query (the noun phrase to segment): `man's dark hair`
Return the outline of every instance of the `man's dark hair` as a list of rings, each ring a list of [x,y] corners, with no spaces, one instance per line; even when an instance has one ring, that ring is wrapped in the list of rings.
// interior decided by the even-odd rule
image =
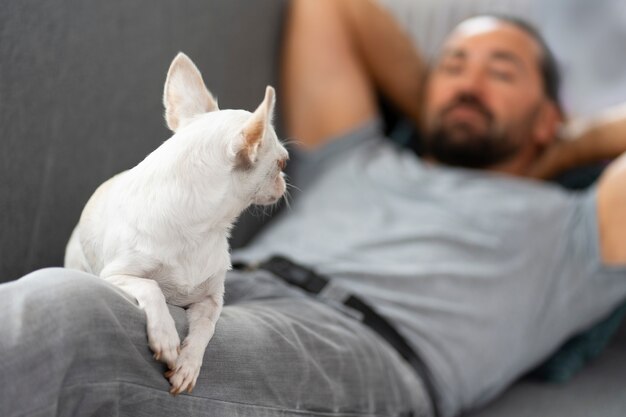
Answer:
[[[544,91],[548,98],[554,102],[560,112],[562,113],[562,109],[559,96],[561,80],[561,76],[556,59],[543,37],[535,27],[523,19],[504,14],[491,13],[474,16],[477,17],[490,17],[510,24],[522,30],[532,37],[537,43],[541,50],[541,55],[539,58],[539,68],[543,83]]]

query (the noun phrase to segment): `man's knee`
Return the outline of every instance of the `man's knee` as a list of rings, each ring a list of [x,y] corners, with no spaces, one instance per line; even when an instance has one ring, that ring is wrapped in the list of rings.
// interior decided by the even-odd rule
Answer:
[[[82,272],[59,268],[49,268],[36,271],[19,280],[0,287],[0,304],[7,319],[0,323],[0,336],[3,340],[3,354],[8,360],[4,369],[5,380],[11,380],[11,390],[21,394],[35,393],[36,401],[26,404],[10,396],[0,394],[0,415],[6,415],[5,410],[43,409],[54,404],[67,389],[88,391],[97,385],[99,389],[119,389],[120,382],[140,383],[144,386],[157,388],[167,392],[167,382],[162,375],[162,366],[154,361],[148,347],[145,332],[145,316],[135,303],[114,287],[97,277]],[[68,407],[67,402],[60,407]]]
[[[48,268],[33,272],[0,291],[0,301],[4,306],[13,323],[1,331],[14,335],[15,346],[41,345],[53,350],[63,351],[67,357],[89,355],[97,351],[130,351],[139,349],[146,358],[151,358],[146,339],[145,326],[145,314],[131,297],[112,285],[97,277],[83,272],[60,268]]]
[[[53,267],[55,268],[46,268],[35,271],[25,276],[18,280],[21,287],[20,292],[25,295],[29,295],[41,299],[47,299],[51,301],[65,301],[81,299],[98,300],[106,299],[107,300],[123,297],[130,301],[134,301],[131,297],[100,278],[91,274],[81,271],[63,268]]]
[[[49,322],[52,318],[59,331],[72,329],[77,330],[67,334],[80,333],[81,328],[87,326],[89,330],[94,328],[94,322],[105,326],[107,322],[117,322],[120,315],[133,318],[139,321],[143,320],[142,313],[132,298],[110,284],[95,276],[84,272],[62,268],[46,268],[31,273],[18,280],[5,290],[9,292],[0,296],[8,298],[2,301],[14,314],[31,323]]]

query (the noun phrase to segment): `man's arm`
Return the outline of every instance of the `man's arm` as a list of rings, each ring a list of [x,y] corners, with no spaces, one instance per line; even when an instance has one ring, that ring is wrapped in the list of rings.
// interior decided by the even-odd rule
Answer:
[[[544,153],[531,171],[530,176],[544,179],[551,178],[566,170],[602,161],[615,159],[607,168],[599,180],[597,195],[598,220],[600,235],[601,256],[604,262],[613,265],[626,265],[626,104],[611,109],[591,121],[575,121],[564,129],[563,138]]]
[[[290,4],[281,65],[281,88],[284,101],[283,109],[288,133],[305,148],[315,148],[375,117],[377,113],[376,91],[381,91],[402,111],[414,120],[418,119],[424,68],[419,54],[408,35],[404,32],[389,13],[373,0],[292,0]]]
[[[598,218],[600,234],[600,242],[602,258],[605,263],[613,265],[626,265],[626,151],[622,156],[612,163],[603,174],[598,185]]]
[[[626,265],[626,104],[611,109],[595,119],[587,122],[575,122],[564,130],[565,139],[546,152],[542,162],[545,165],[537,167],[536,176],[548,178],[564,170],[605,160],[615,159],[607,168],[600,178],[598,185],[598,223],[600,231],[600,244],[602,259],[605,263],[612,265]]]

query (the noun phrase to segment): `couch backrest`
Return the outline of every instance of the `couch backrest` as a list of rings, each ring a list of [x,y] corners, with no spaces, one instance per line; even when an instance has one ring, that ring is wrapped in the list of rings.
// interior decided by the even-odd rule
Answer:
[[[265,85],[277,83],[276,69],[285,0],[248,1],[244,0],[193,0],[182,2],[159,0],[138,0],[118,2],[87,0],[51,0],[44,2],[27,1],[7,2],[0,11],[0,171],[0,282],[11,280],[40,267],[61,265],[66,242],[87,199],[99,184],[116,173],[133,166],[170,135],[163,122],[161,98],[163,83],[170,62],[178,51],[186,52],[198,65],[208,86],[218,98],[222,108],[254,109],[262,99]]]

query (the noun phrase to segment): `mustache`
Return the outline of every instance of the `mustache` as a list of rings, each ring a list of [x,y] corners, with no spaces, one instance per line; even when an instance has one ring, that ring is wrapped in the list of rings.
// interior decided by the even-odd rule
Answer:
[[[450,104],[443,108],[440,114],[442,117],[457,108],[460,107],[472,108],[477,111],[485,117],[488,121],[492,121],[494,117],[493,114],[480,99],[476,96],[472,94],[463,94],[456,97]]]

